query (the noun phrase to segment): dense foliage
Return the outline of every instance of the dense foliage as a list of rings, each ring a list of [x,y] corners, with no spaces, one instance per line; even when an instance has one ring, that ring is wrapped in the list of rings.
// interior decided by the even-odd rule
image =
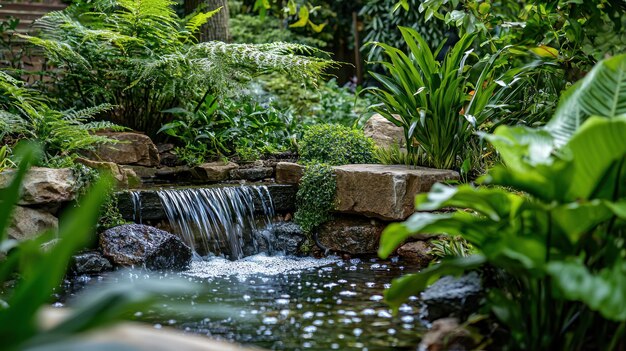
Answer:
[[[300,161],[306,164],[305,173],[300,183],[297,195],[297,205],[298,209],[295,215],[295,220],[307,233],[311,233],[316,227],[332,218],[330,213],[334,208],[336,185],[332,166],[350,164],[375,163],[374,153],[375,148],[372,140],[364,135],[362,131],[353,129],[339,125],[322,124],[310,127],[305,133],[299,145]]]
[[[62,102],[70,106],[92,106],[107,102],[115,106],[110,119],[122,125],[154,135],[170,117],[164,110],[177,107],[193,110],[203,103],[208,94],[223,94],[231,92],[258,74],[274,71],[289,75],[291,79],[315,82],[323,70],[333,65],[331,61],[310,55],[320,53],[312,48],[295,43],[243,44],[227,44],[220,42],[196,43],[195,33],[216,12],[198,13],[188,19],[179,19],[170,0],[122,1],[97,0],[91,3],[92,12],[81,13],[72,7],[62,12],[51,12],[36,22],[41,31],[41,36],[26,38],[32,43],[41,47],[47,56],[63,73],[55,76],[55,88]]]
[[[108,138],[93,134],[100,130],[107,129],[120,130],[120,127],[108,122],[94,122],[93,118],[112,109],[111,105],[105,104],[95,107],[78,110],[72,109],[61,112],[50,107],[51,101],[37,91],[24,86],[24,83],[0,70],[0,141],[5,143],[5,156],[8,151],[8,147],[20,139],[25,138],[38,142],[42,147],[44,152],[44,163],[48,164],[63,163],[64,158],[74,158],[77,152],[91,149],[95,145],[112,141]]]
[[[602,62],[583,80],[565,93],[552,126],[544,130],[521,127],[501,127],[486,137],[500,153],[504,164],[492,168],[483,179],[484,186],[479,188],[468,185],[457,187],[436,185],[429,194],[420,195],[416,201],[418,210],[431,211],[449,207],[458,208],[454,213],[417,213],[403,223],[389,225],[383,234],[380,251],[381,257],[386,257],[407,238],[415,234],[439,232],[462,236],[476,248],[477,253],[469,257],[440,262],[414,275],[409,275],[396,280],[384,297],[395,309],[408,297],[421,291],[441,275],[456,274],[488,264],[499,268],[508,273],[515,283],[500,283],[490,290],[488,302],[492,312],[510,331],[508,349],[541,350],[616,349],[624,337],[626,283],[623,278],[626,274],[625,240],[626,228],[626,138],[626,94],[626,55],[620,55]],[[583,122],[581,105],[597,114]],[[572,126],[568,135],[555,126]],[[562,114],[572,110],[580,113]]]
[[[305,233],[312,233],[316,227],[332,219],[330,212],[334,209],[336,188],[336,183],[334,173],[331,166],[321,163],[314,163],[307,166],[304,174],[299,185],[299,189],[297,195],[297,206],[298,210],[295,214],[295,220],[302,228]]]

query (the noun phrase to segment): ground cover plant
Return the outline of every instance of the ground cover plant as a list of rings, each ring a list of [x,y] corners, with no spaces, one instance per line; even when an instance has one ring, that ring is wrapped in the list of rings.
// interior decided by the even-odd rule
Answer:
[[[430,211],[448,207],[460,209],[453,213],[417,213],[403,223],[390,225],[382,235],[380,254],[386,258],[407,238],[415,234],[439,232],[461,236],[474,246],[476,253],[467,257],[442,261],[414,275],[409,275],[396,280],[384,297],[395,308],[410,296],[420,292],[442,275],[457,274],[489,264],[507,273],[514,281],[490,288],[487,303],[492,312],[509,331],[507,350],[599,349],[613,350],[624,346],[626,312],[624,308],[626,261],[624,254],[626,179],[626,84],[626,55],[619,55],[599,63],[586,78],[571,88],[564,94],[554,119],[543,129],[503,126],[485,137],[499,152],[504,163],[488,171],[479,188],[469,185],[454,187],[436,185],[429,194],[419,195],[416,201],[418,210]]]

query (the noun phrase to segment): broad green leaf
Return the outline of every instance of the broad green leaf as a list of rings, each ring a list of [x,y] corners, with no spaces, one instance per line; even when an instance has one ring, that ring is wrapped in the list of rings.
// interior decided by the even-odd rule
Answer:
[[[486,262],[485,258],[480,255],[474,255],[469,257],[457,258],[443,261],[427,268],[418,273],[414,274],[406,275],[400,278],[393,280],[391,287],[384,292],[385,300],[395,312],[410,296],[417,295],[444,275],[459,275],[469,270],[476,269]]]
[[[572,201],[579,199],[588,199],[598,193],[608,193],[612,196],[615,186],[623,186],[626,182],[626,175],[622,174],[620,179],[615,179],[611,182],[603,182],[605,175],[614,165],[624,161],[626,154],[626,116],[611,119],[592,117],[576,132],[565,148],[573,156],[573,164],[572,179],[570,180],[566,198]],[[604,192],[602,187],[609,190]]]
[[[612,118],[622,115],[626,115],[626,53],[604,60],[597,64],[587,76],[569,89],[563,94],[555,115],[545,128],[549,132],[554,136],[556,144],[559,148],[566,144],[578,128],[592,115],[608,118]]]
[[[552,262],[548,265],[547,270],[554,280],[566,298],[570,300],[580,301],[587,305],[590,309],[600,312],[605,318],[615,321],[626,321],[626,262],[619,260],[611,267],[607,267],[595,274],[589,271],[587,267],[581,263],[573,261],[565,262],[562,261]]]
[[[460,235],[465,234],[467,235],[479,233],[485,228],[479,223],[480,219],[476,216],[469,213],[459,212],[454,213],[444,213],[440,214],[426,213],[416,213],[403,222],[389,224],[382,233],[378,253],[381,258],[386,258],[393,253],[394,250],[407,239],[418,234],[425,234],[430,236],[440,234]]]
[[[429,193],[419,195],[416,199],[416,208],[421,211],[432,211],[447,207],[453,207],[461,209],[470,208],[489,218],[494,221],[498,221],[512,213],[516,212],[518,208],[524,200],[521,196],[515,195],[502,189],[484,187],[478,188],[468,185],[456,187],[447,186],[439,183],[434,185]]]
[[[603,201],[596,200],[594,201],[581,203],[577,202],[570,203],[558,206],[551,210],[552,219],[561,230],[564,235],[569,239],[571,244],[577,244],[581,236],[601,223],[611,218],[613,213]]]

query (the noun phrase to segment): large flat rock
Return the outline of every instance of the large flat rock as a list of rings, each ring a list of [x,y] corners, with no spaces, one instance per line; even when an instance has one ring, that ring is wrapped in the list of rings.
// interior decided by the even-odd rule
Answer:
[[[335,167],[337,189],[336,200],[336,211],[344,213],[357,214],[389,221],[405,220],[414,212],[414,199],[417,194],[428,192],[434,183],[450,180],[459,180],[459,175],[456,171],[394,165],[359,164]]]
[[[28,172],[22,184],[22,196],[18,204],[21,205],[46,205],[67,202],[75,199],[76,195],[76,181],[72,170],[68,168],[57,169],[38,167],[32,167]],[[8,170],[0,173],[0,188],[8,186],[15,175],[15,170]]]

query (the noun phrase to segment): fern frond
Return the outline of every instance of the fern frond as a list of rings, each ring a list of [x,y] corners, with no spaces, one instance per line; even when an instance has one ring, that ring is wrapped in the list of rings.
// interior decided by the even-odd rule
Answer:
[[[81,122],[86,120],[91,119],[104,112],[111,111],[114,107],[113,105],[107,103],[96,106],[78,110],[72,109],[63,111],[63,119],[70,121],[81,121]]]
[[[185,28],[187,32],[183,35],[181,40],[185,43],[191,41],[195,39],[195,34],[199,31],[201,27],[207,23],[209,19],[222,10],[222,7],[208,12],[201,12],[196,14],[187,21],[185,25]]]
[[[123,131],[128,130],[128,128],[121,126],[118,125],[114,123],[106,121],[94,121],[92,122],[84,123],[79,127],[82,129],[92,132],[105,130],[118,131]]]

